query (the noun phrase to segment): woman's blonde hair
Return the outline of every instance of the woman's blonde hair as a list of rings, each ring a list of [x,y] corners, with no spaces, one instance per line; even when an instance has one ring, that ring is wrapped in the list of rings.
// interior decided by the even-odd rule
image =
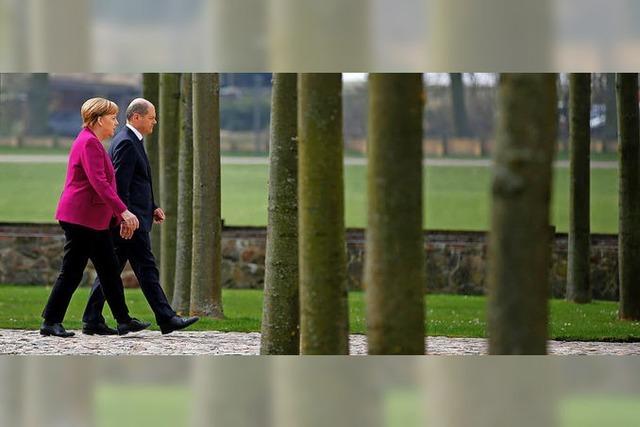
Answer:
[[[110,114],[117,114],[119,110],[118,106],[113,102],[104,98],[96,97],[85,101],[81,108],[81,114],[83,122],[83,127],[92,126],[96,123],[99,117]]]

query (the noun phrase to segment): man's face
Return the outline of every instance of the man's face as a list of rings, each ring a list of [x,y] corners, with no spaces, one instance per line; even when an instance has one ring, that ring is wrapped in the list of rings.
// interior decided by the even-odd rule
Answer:
[[[135,114],[132,123],[140,133],[144,136],[151,134],[153,131],[154,125],[157,124],[155,107],[151,104],[146,115]]]

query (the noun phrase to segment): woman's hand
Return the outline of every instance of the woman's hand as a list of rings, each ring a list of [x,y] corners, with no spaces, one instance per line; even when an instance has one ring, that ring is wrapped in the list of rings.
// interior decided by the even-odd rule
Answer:
[[[134,231],[131,227],[130,229],[124,221],[120,226],[120,234],[121,238],[128,240],[132,238]]]
[[[139,228],[139,223],[138,219],[133,213],[128,210],[125,210],[121,215],[123,219],[123,222],[128,226],[126,227],[130,229],[133,231]]]

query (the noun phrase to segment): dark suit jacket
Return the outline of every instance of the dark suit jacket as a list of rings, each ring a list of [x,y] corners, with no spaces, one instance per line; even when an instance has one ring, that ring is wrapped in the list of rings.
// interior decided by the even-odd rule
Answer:
[[[129,210],[137,216],[142,230],[150,233],[153,222],[153,212],[157,207],[154,200],[152,180],[150,165],[142,142],[137,137],[133,131],[125,125],[113,138],[108,151],[114,166],[118,195],[127,206]]]

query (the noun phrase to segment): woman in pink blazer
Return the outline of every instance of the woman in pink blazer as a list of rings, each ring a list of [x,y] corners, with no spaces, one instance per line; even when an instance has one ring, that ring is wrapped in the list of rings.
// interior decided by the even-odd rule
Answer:
[[[71,299],[80,282],[89,259],[93,262],[107,301],[118,324],[117,330],[120,335],[146,329],[150,324],[130,317],[125,301],[123,287],[119,274],[120,270],[109,228],[121,224],[123,237],[131,237],[132,231],[138,228],[138,219],[127,208],[117,195],[113,166],[101,142],[113,136],[117,123],[118,108],[116,104],[103,98],[92,98],[85,102],[81,109],[83,128],[72,145],[69,157],[65,184],[55,215],[65,233],[64,253],[61,270],[52,290],[42,315],[44,319],[40,331],[41,335],[67,337],[75,334],[64,329],[62,322]]]

